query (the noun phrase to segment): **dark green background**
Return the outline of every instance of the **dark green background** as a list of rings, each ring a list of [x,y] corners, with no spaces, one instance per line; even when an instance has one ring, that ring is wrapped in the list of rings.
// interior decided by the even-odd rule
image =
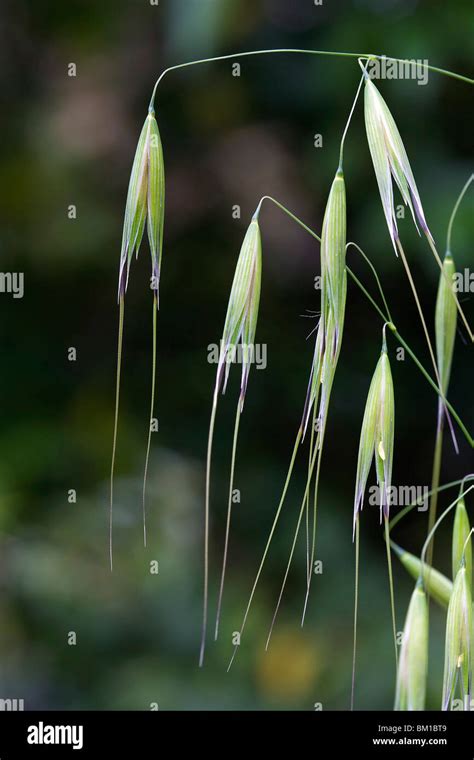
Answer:
[[[0,296],[0,697],[24,698],[27,708],[121,708],[234,709],[349,707],[353,589],[352,505],[359,432],[367,390],[380,348],[381,322],[363,296],[350,284],[343,347],[334,389],[322,472],[317,556],[324,561],[324,574],[315,578],[306,628],[298,627],[305,587],[305,548],[301,541],[269,654],[263,647],[289,549],[304,482],[306,459],[302,453],[283,518],[233,670],[226,674],[231,632],[237,630],[284,479],[303,405],[313,343],[304,339],[314,323],[299,316],[319,305],[312,283],[319,266],[319,251],[313,240],[278,210],[264,206],[261,218],[264,252],[262,296],[257,341],[268,344],[268,370],[251,372],[235,476],[243,501],[235,511],[221,638],[208,648],[205,670],[197,668],[201,608],[204,459],[215,366],[207,364],[207,345],[219,340],[236,259],[246,226],[262,193],[274,195],[318,231],[337,162],[339,141],[360,76],[357,60],[283,55],[241,60],[241,78],[231,76],[231,61],[170,73],[159,88],[156,107],[166,162],[167,197],[159,324],[157,413],[161,431],[154,438],[150,470],[148,550],[142,548],[140,491],[148,418],[151,346],[150,262],[146,242],[133,268],[127,301],[122,400],[117,468],[114,575],[108,569],[107,502],[113,416],[117,316],[116,291],[124,204],[132,159],[154,81],[166,66],[192,59],[257,48],[290,47],[362,51],[417,58],[473,76],[473,12],[470,1],[362,0],[347,2],[208,0],[163,0],[154,8],[147,0],[10,2],[2,3],[1,228],[2,271],[25,272],[25,299]],[[403,136],[433,233],[443,253],[448,218],[456,197],[472,169],[472,88],[434,73],[424,88],[409,80],[379,84]],[[398,328],[428,366],[429,359],[403,269],[389,242],[364,132],[362,105],[359,101],[347,141],[345,159],[349,238],[360,242],[379,269]],[[357,707],[370,709],[393,706],[394,670],[385,558],[376,509],[366,507],[361,524],[361,583]],[[394,484],[429,485],[437,397],[410,361],[395,361],[395,342],[389,341],[397,402]],[[232,426],[239,374],[236,368],[218,414],[213,478],[211,566],[213,598],[221,557]],[[418,238],[408,215],[400,230],[431,326],[439,271],[424,239]],[[472,429],[472,352],[459,334],[449,395]],[[431,617],[430,707],[439,707],[445,618],[436,610]],[[453,251],[459,270],[472,263],[473,208],[471,191],[455,224]],[[461,438],[458,458],[447,438],[442,479],[456,479],[472,469],[472,454]],[[427,516],[414,513],[396,532],[399,542],[419,553]],[[412,583],[395,565],[398,628],[402,627]],[[437,566],[450,572],[449,523],[437,542]],[[374,282],[353,252],[349,261],[374,294]],[[149,575],[149,561],[159,560],[160,575]],[[313,148],[314,133],[322,133],[324,149]],[[67,205],[77,205],[77,220],[68,220]],[[66,360],[69,346],[77,347],[77,362]],[[77,78],[66,76],[69,62],[77,64]],[[241,205],[242,219],[232,219],[233,204]],[[66,644],[69,631],[77,632],[77,646]],[[77,489],[77,504],[67,503],[70,488]],[[463,302],[472,324],[472,297]]]

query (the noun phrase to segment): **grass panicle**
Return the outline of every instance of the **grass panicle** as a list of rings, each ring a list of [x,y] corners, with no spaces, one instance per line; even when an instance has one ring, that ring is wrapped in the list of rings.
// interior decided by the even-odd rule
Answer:
[[[428,663],[428,606],[426,594],[422,583],[418,581],[412,594],[405,621],[398,665],[395,704],[395,711],[421,711],[425,709],[425,705]]]

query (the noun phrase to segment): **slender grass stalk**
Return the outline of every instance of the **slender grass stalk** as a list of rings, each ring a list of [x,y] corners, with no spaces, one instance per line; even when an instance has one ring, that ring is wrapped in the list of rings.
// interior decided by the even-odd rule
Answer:
[[[229,488],[224,548],[221,575],[218,598],[215,628],[215,640],[217,640],[218,636],[224,587],[227,562],[228,548],[230,532],[232,505],[232,498],[234,478],[235,465],[239,428],[239,424],[241,415],[243,399],[239,394],[239,399],[237,404],[233,438],[231,461],[231,468],[229,484]]]
[[[147,547],[146,511],[146,491],[148,471],[149,460],[151,445],[152,428],[154,408],[155,398],[156,376],[157,321],[158,302],[156,293],[155,291],[153,299],[152,347],[152,376],[151,385],[150,408],[149,428],[147,442],[143,482],[142,497],[143,529],[143,534],[144,546]]]
[[[423,546],[421,554],[421,567],[423,567],[426,561],[426,555],[427,549],[436,531],[443,520],[456,505],[461,500],[471,491],[474,490],[474,485],[470,485],[465,491],[461,492],[458,496],[443,512],[437,520],[433,528],[428,535]],[[422,569],[419,575],[423,576],[424,571]]]
[[[354,599],[353,633],[353,644],[352,667],[351,690],[351,711],[354,711],[355,687],[356,663],[357,643],[358,606],[359,600],[359,568],[360,546],[360,533],[359,516],[357,516],[355,527],[355,576]]]
[[[116,382],[115,403],[114,426],[112,452],[110,478],[110,494],[109,517],[109,552],[110,568],[113,572],[113,514],[114,492],[114,481],[118,423],[120,395],[120,385],[122,357],[123,334],[124,320],[124,296],[121,295],[119,301],[119,321],[118,334],[117,357]]]
[[[386,323],[393,323],[392,317],[386,299],[380,280],[375,267],[370,260],[361,247],[354,242],[350,241],[346,246],[346,252],[350,246],[354,247],[364,259],[371,269],[377,284],[386,312],[386,314],[379,312]]]
[[[387,562],[389,579],[390,597],[392,622],[394,646],[396,669],[398,669],[398,658],[397,635],[396,616],[395,607],[394,590],[392,566],[390,547],[389,526],[389,521],[386,515],[384,520],[385,528],[385,537],[387,557]]]
[[[454,206],[449,220],[447,232],[446,249],[447,252],[451,252],[451,248],[452,230],[455,218],[460,205],[463,199],[465,194],[470,186],[474,181],[474,172],[468,179],[464,185],[458,197]]]
[[[444,428],[444,417],[442,404],[438,400],[438,417],[434,450],[432,470],[431,488],[432,494],[430,501],[428,524],[428,534],[432,529],[436,520],[438,497],[437,485],[439,485],[441,466]],[[434,539],[429,546],[427,558],[427,563],[431,566],[433,562],[434,544]]]
[[[150,108],[154,108],[154,102],[157,89],[164,76],[172,71],[193,66],[198,65],[245,57],[273,54],[292,54],[315,55],[333,57],[353,58],[371,60],[379,60],[383,58],[387,60],[409,63],[408,59],[389,57],[367,53],[362,53],[339,51],[330,51],[290,48],[277,48],[275,49],[265,49],[249,51],[244,51],[186,62],[169,67],[165,69],[155,83],[150,101]],[[474,79],[465,76],[449,70],[426,64],[420,64],[426,69],[464,82],[468,84],[474,84]]]
[[[389,528],[390,533],[396,525],[408,514],[416,507],[420,505],[418,499],[405,507],[396,515],[390,520]],[[463,486],[467,479],[474,479],[474,475],[470,475],[463,478],[452,481],[437,487],[436,491],[439,493],[459,485]],[[431,490],[425,495],[428,497],[432,496],[433,491]]]

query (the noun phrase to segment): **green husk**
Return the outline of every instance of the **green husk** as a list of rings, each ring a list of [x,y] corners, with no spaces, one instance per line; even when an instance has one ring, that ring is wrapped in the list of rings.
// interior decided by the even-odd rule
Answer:
[[[419,225],[431,238],[424,215],[421,201],[405,148],[396,124],[385,101],[375,85],[370,78],[366,77],[364,94],[365,118],[367,138],[381,198],[384,213],[392,241],[396,252],[396,241],[398,237],[398,230],[394,205],[392,178],[393,177],[401,193],[404,202],[410,209],[415,225]]]
[[[398,666],[395,705],[394,710],[399,711],[419,711],[425,709],[425,705],[428,659],[428,606],[426,594],[421,583],[417,583],[412,594],[405,622]]]
[[[393,383],[385,340],[384,340],[381,353],[370,385],[365,408],[360,437],[354,503],[354,526],[359,513],[363,506],[363,502],[366,485],[373,457],[375,461],[376,473],[381,498],[380,507],[386,518],[389,513],[389,495],[390,491],[393,461],[394,439],[394,419],[395,415]]]
[[[454,262],[449,251],[444,258],[443,269],[440,275],[436,301],[435,318],[436,350],[438,367],[443,393],[447,393],[452,364],[457,322],[457,309],[453,286],[454,277],[456,272]]]
[[[442,705],[442,710],[449,710],[458,685],[462,699],[467,701],[467,709],[469,709],[472,676],[471,663],[472,613],[472,602],[465,564],[463,563],[458,571],[454,582],[453,589],[448,608],[446,628],[445,653]]]
[[[472,544],[470,538],[470,533],[471,529],[464,499],[462,499],[457,503],[453,528],[452,547],[452,567],[453,579],[455,579],[464,557],[466,571],[466,577],[470,587],[472,588]]]

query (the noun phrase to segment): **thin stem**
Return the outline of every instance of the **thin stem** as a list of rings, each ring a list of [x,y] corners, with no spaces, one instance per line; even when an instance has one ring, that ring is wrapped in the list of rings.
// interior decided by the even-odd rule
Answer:
[[[378,305],[361,282],[349,267],[346,264],[346,270],[349,275],[370,302],[374,307],[378,313],[381,318],[386,322],[388,318],[386,314],[382,311]]]
[[[153,329],[152,342],[153,346],[152,351],[152,376],[151,387],[150,410],[149,427],[146,452],[144,472],[142,498],[143,526],[143,534],[144,546],[147,547],[146,514],[146,490],[148,470],[149,460],[151,445],[152,427],[155,397],[156,375],[156,358],[157,326],[157,312],[158,306],[156,293],[153,299]]]
[[[283,211],[294,221],[320,243],[321,239],[319,235],[294,214],[286,207],[281,203],[271,196],[265,195],[260,200],[257,210],[259,212],[264,200],[267,200],[271,202]]]
[[[464,196],[468,189],[470,185],[474,180],[474,172],[468,179],[462,189],[458,197],[451,214],[448,225],[447,236],[446,248],[447,252],[451,252],[451,245],[452,229],[455,218],[459,207],[462,201]]]
[[[300,426],[297,434],[291,459],[285,482],[280,500],[267,541],[265,547],[262,557],[252,588],[239,633],[240,638],[244,630],[253,599],[268,553],[273,536],[274,535],[286,496],[290,481],[298,449],[302,436],[302,430]],[[229,671],[235,658],[239,645],[235,645],[233,653],[227,669]]]
[[[426,561],[426,552],[429,544],[437,529],[441,523],[447,515],[465,495],[474,489],[474,485],[471,485],[466,491],[462,492],[458,496],[446,509],[441,515],[438,519],[430,532],[427,537],[423,546],[421,554],[421,567],[420,574],[422,578],[424,575],[424,565]]]
[[[197,65],[220,61],[252,56],[272,54],[298,54],[367,59],[379,60],[383,59],[407,63],[411,63],[406,59],[393,58],[369,53],[364,53],[302,49],[290,48],[278,48],[274,49],[266,49],[251,51],[246,51],[196,60],[183,63],[172,66],[165,69],[157,80],[154,86],[150,102],[150,109],[154,109],[154,101],[157,88],[161,81],[168,72]],[[460,80],[469,84],[474,84],[474,79],[469,78],[451,71],[422,63],[423,68]]]
[[[242,401],[241,395],[238,400],[235,420],[231,460],[231,468],[229,486],[227,514],[223,558],[217,609],[215,628],[215,641],[218,637],[224,586],[227,561],[228,549],[230,530],[232,506],[232,498],[234,478],[235,465],[239,428],[239,424],[241,415]]]
[[[150,109],[154,108],[154,101],[157,88],[165,75],[172,71],[197,65],[216,62],[238,58],[253,56],[275,54],[295,54],[358,58],[377,58],[370,54],[333,51],[325,51],[305,49],[289,48],[277,48],[275,49],[266,49],[251,51],[246,51],[190,61],[172,66],[165,69],[157,80],[154,86],[150,102]]]
[[[396,671],[398,668],[398,655],[397,640],[396,617],[395,609],[394,590],[393,577],[390,547],[389,528],[389,524],[388,517],[385,517],[385,537],[387,557],[389,581],[392,622],[395,657]]]
[[[375,267],[363,250],[359,245],[352,241],[349,241],[346,246],[346,253],[350,246],[353,246],[362,256],[371,269],[375,279],[385,307],[388,318],[384,321],[389,322],[393,322],[392,318],[384,292],[382,287],[381,282]]]
[[[203,602],[202,630],[199,663],[199,667],[203,666],[205,651],[207,631],[208,605],[209,565],[209,523],[210,481],[211,465],[214,428],[217,408],[218,390],[218,385],[216,384],[213,397],[213,401],[209,429],[206,468],[205,505],[204,547],[204,579]]]
[[[431,487],[432,495],[430,501],[428,524],[428,533],[433,529],[436,519],[438,496],[438,488],[440,477],[442,455],[444,424],[444,409],[440,400],[438,402],[438,418],[434,451],[433,460]],[[433,563],[434,539],[429,546],[427,558],[427,562],[430,567]]]
[[[343,161],[343,153],[345,140],[350,124],[353,115],[359,96],[362,85],[364,81],[364,74],[361,78],[351,109],[341,140],[340,146],[339,161],[339,169],[343,170],[342,169]]]
[[[434,381],[418,359],[414,353],[393,325],[391,328],[393,334],[409,354],[414,362],[427,380],[437,393],[440,398],[441,396],[438,385]],[[455,419],[459,427],[469,444],[474,448],[474,440],[450,402],[446,399],[444,399],[444,403],[454,419]]]
[[[119,409],[122,354],[124,315],[124,297],[122,293],[119,302],[119,316],[118,339],[117,358],[116,381],[115,406],[113,440],[110,479],[110,495],[109,518],[109,551],[110,565],[111,573],[113,570],[113,510],[114,488],[114,479],[118,423]]]
[[[413,502],[405,507],[394,517],[392,519],[389,524],[389,531],[391,532],[396,525],[410,512],[416,507],[420,506],[419,499],[418,499]],[[464,484],[466,478],[462,478],[437,487],[436,492],[439,493],[455,486]],[[428,497],[432,496],[433,491],[431,490],[425,495]]]
[[[417,308],[422,326],[425,336],[430,356],[440,389],[441,393],[441,383],[439,377],[437,364],[430,337],[417,291],[403,247],[399,238],[397,238],[396,241],[398,250],[400,254],[406,273],[413,295]]]
[[[417,62],[417,66],[422,66],[426,69],[467,83],[470,84],[474,84],[474,79],[458,74],[449,70],[426,64]],[[394,57],[380,56],[379,55],[374,57],[378,59],[383,59],[405,63],[413,63],[409,59],[393,58]]]
[[[465,563],[465,554],[468,542],[470,541],[471,537],[474,532],[474,528],[471,528],[467,537],[465,541],[464,541],[462,553],[462,559]]]
[[[357,640],[358,607],[359,583],[359,564],[360,542],[360,529],[358,516],[357,515],[355,529],[355,583],[354,606],[353,631],[353,647],[352,668],[351,691],[351,711],[354,710],[355,683],[356,662]]]

